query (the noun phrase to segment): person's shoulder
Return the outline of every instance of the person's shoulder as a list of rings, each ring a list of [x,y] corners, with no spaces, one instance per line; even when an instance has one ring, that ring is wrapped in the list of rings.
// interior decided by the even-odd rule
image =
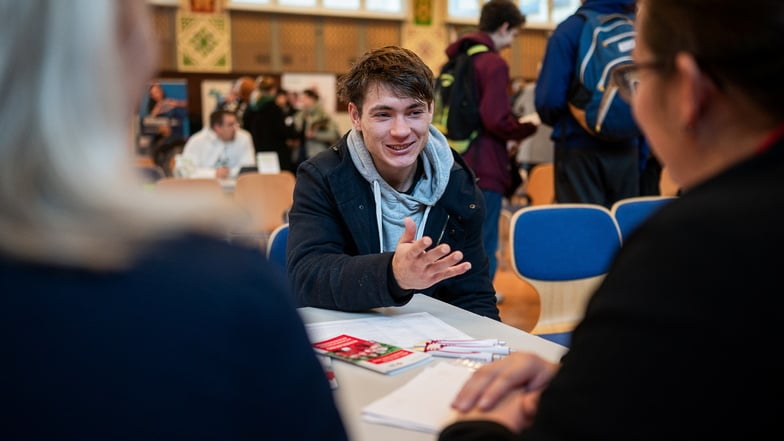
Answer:
[[[193,231],[185,231],[162,240],[152,246],[151,251],[148,256],[154,259],[171,259],[171,261],[179,261],[178,257],[184,255],[192,255],[192,257],[182,262],[197,265],[207,262],[215,262],[216,258],[233,257],[244,260],[256,260],[263,257],[257,249],[244,247],[231,244],[224,239],[210,234]]]
[[[237,131],[236,136],[246,142],[252,142],[252,136],[250,132],[246,129],[242,128],[238,128]]]
[[[348,150],[344,135],[338,142],[321,152],[303,162],[300,167],[303,173],[313,174],[317,174],[326,179],[345,176],[351,170],[356,170]]]
[[[177,234],[153,244],[140,257],[134,270],[139,274],[156,274],[163,285],[170,283],[179,283],[184,288],[189,287],[193,289],[204,290],[219,286],[221,292],[225,289],[239,291],[248,291],[267,285],[271,290],[277,287],[284,291],[284,285],[277,278],[273,268],[269,266],[263,253],[258,247],[249,247],[230,243],[224,238],[194,231]]]
[[[347,162],[352,162],[348,150],[347,144],[342,139],[325,150],[308,159],[305,163],[323,171],[332,170],[337,168],[342,164]]]
[[[212,133],[213,132],[206,127],[203,128],[187,137],[186,141],[186,145],[192,145],[197,143],[200,144],[204,142],[209,140]]]

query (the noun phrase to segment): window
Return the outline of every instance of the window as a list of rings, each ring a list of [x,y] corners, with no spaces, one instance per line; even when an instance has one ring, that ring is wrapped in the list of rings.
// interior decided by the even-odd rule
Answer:
[[[226,9],[238,9],[268,11],[314,15],[327,15],[351,17],[364,17],[394,19],[405,20],[407,0],[228,0]]]
[[[534,28],[552,28],[574,12],[581,4],[581,0],[516,0],[521,10],[526,16],[526,26]],[[458,24],[477,24],[479,19],[482,5],[488,0],[448,0],[447,22]]]

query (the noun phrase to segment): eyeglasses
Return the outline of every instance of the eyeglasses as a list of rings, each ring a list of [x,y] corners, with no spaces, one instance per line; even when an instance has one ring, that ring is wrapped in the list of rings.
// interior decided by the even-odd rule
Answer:
[[[660,61],[653,61],[649,62],[630,63],[615,67],[612,72],[611,77],[612,82],[618,89],[618,93],[625,101],[630,103],[636,94],[640,80],[639,76],[642,69],[658,69],[663,67],[664,63]]]

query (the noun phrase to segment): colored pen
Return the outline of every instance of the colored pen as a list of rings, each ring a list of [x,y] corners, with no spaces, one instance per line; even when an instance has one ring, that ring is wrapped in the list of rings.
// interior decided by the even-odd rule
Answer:
[[[439,343],[429,342],[423,345],[415,345],[415,349],[427,352],[443,350],[444,351],[460,352],[464,353],[477,352],[483,352],[507,355],[513,350],[506,346],[494,346],[472,345],[454,345]]]
[[[501,346],[505,346],[506,342],[496,339],[481,339],[477,340],[461,339],[432,339],[423,343],[426,345],[432,343],[436,343],[453,346],[476,347]]]
[[[428,353],[433,355],[433,356],[449,358],[468,359],[488,363],[494,360],[498,356],[492,353],[482,352],[458,352],[444,351],[438,350],[440,351],[428,351]]]

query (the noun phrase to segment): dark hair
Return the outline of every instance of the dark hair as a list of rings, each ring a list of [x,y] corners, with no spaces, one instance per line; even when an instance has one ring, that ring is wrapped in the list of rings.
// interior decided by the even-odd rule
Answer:
[[[784,117],[784,88],[779,86],[784,74],[784,3],[780,0],[684,0],[641,0],[639,33],[657,61],[664,63],[664,74],[672,73],[675,55],[680,52],[687,52],[693,56],[703,71],[713,79],[720,88],[734,87],[766,111],[779,117]],[[728,33],[727,26],[731,26],[733,31]]]
[[[525,17],[515,2],[511,0],[491,0],[484,4],[482,8],[478,27],[480,31],[491,33],[499,29],[504,23],[508,23],[510,29],[520,27],[525,24]]]
[[[317,101],[319,100],[319,95],[316,90],[312,89],[305,89],[303,92],[305,95]]]
[[[397,46],[387,46],[368,51],[353,64],[349,72],[339,78],[338,96],[344,103],[354,103],[361,114],[364,98],[369,87],[383,85],[389,88],[397,97],[410,97],[431,104],[434,96],[433,86],[434,82],[433,74],[429,67],[411,50]]]
[[[209,119],[210,129],[216,125],[222,125],[224,121],[224,115],[232,115],[236,117],[236,113],[232,111],[223,109],[213,111],[210,115]]]
[[[147,112],[147,114],[150,114],[154,108],[157,102],[152,98],[152,94],[150,93],[154,87],[158,87],[161,91],[161,98],[162,100],[166,98],[166,92],[160,83],[154,82],[149,84],[148,89]]]
[[[274,91],[277,87],[277,82],[274,77],[267,76],[263,76],[259,82],[257,88],[261,91],[266,93],[270,93]]]

